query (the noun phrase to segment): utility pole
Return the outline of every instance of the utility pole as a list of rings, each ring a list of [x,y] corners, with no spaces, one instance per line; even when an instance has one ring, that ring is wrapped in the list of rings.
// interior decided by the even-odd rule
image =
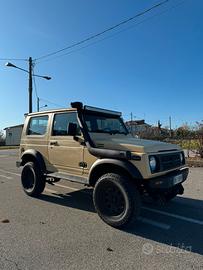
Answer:
[[[133,122],[132,124],[133,118],[133,113],[131,112],[130,116],[131,114],[131,126],[130,124],[131,130],[131,135],[133,132]]]
[[[162,133],[161,128],[162,125],[159,119],[158,122],[158,131],[160,135]]]
[[[172,137],[172,133],[171,124],[171,116],[169,116],[169,125],[170,133],[170,137]]]
[[[159,119],[158,122],[158,129],[161,130],[161,127],[162,125]]]
[[[40,101],[39,97],[37,97],[37,110],[39,113],[39,105]]]
[[[33,58],[29,57],[29,86],[28,90],[29,94],[29,113],[32,113],[32,93],[33,89],[32,82],[32,72],[33,66],[32,59]]]

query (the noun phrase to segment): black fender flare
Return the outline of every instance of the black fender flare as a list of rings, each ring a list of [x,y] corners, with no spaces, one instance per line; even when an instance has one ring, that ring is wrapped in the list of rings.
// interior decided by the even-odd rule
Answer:
[[[26,162],[31,161],[36,161],[40,168],[43,173],[46,172],[46,166],[44,160],[44,159],[41,153],[33,149],[29,149],[25,151],[24,151],[22,155],[21,156],[21,166],[25,165]]]
[[[88,183],[91,185],[92,182],[94,182],[94,178],[93,180],[96,171],[100,168],[108,164],[126,171],[131,177],[132,179],[136,179],[140,181],[143,179],[143,178],[140,172],[137,168],[137,167],[133,165],[133,164],[126,160],[120,160],[116,159],[104,158],[105,159],[100,159],[96,160],[90,169],[88,179]]]

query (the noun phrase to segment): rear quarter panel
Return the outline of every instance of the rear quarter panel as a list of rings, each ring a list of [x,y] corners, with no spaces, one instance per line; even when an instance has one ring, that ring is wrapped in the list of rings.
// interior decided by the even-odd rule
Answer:
[[[20,147],[20,158],[24,151],[25,151],[29,149],[33,149],[37,151],[43,156],[47,170],[53,170],[52,166],[51,165],[48,160],[48,147],[50,130],[51,128],[52,114],[46,114],[46,113],[42,115],[47,115],[48,117],[48,124],[46,132],[44,135],[27,135],[27,130],[30,119],[33,116],[28,116],[26,117],[24,127],[22,133]]]

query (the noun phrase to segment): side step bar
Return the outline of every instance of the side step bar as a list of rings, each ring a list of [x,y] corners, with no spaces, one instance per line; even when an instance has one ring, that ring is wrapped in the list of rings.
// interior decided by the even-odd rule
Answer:
[[[67,180],[73,182],[75,182],[83,184],[88,184],[88,180],[87,177],[79,176],[72,175],[62,172],[53,172],[55,173],[50,173],[46,174],[47,177],[51,177],[61,179]]]

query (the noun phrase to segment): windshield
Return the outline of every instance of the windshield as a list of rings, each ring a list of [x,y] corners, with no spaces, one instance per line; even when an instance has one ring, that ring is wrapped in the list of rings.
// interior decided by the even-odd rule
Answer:
[[[114,116],[114,115],[94,114],[85,114],[84,117],[85,122],[87,126],[89,132],[101,133],[118,134],[123,134],[127,135],[128,133],[128,131],[122,119],[122,118]]]

